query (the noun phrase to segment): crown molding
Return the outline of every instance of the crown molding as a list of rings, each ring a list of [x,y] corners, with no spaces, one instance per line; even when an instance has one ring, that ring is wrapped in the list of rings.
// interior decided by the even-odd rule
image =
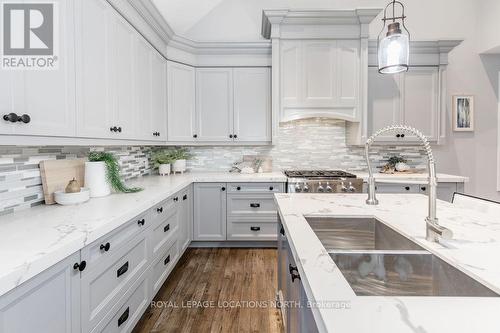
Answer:
[[[281,9],[263,10],[262,17],[262,22],[261,33],[264,38],[269,39],[272,37],[278,37],[279,32],[277,28],[273,30],[273,26],[285,26],[289,25],[304,26],[345,26],[343,27],[354,26],[367,25],[383,10],[380,8],[367,8],[365,9],[343,10],[301,10]]]
[[[225,42],[200,42],[191,40],[178,35],[174,35],[169,45],[178,49],[198,55],[228,55],[251,54],[271,54],[271,44],[268,40],[252,42],[233,42],[229,41]]]
[[[463,40],[429,40],[425,41],[410,41],[410,57],[411,65],[418,66],[433,66],[448,65],[448,55],[452,50],[463,42]],[[376,66],[378,62],[377,59],[377,40],[370,40],[368,45],[369,61],[369,66]]]

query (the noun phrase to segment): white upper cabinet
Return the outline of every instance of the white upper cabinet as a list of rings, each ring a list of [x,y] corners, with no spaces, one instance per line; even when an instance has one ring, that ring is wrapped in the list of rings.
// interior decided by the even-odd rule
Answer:
[[[197,117],[198,139],[205,142],[215,141],[219,142],[232,141],[233,135],[233,71],[229,68],[198,68],[196,71],[196,107]]]
[[[378,73],[378,68],[372,66],[369,70],[368,111],[368,136],[389,125],[402,124],[414,127],[421,131],[430,141],[437,142],[439,138],[438,131],[438,125],[440,121],[439,93],[439,67],[420,67],[410,68],[409,72],[395,75],[383,75]],[[380,136],[376,140],[382,142],[400,143],[417,141],[417,138],[406,133],[400,132],[388,132]]]
[[[135,82],[136,86],[135,90],[136,98],[135,112],[136,138],[144,140],[166,141],[167,93],[167,83],[166,60],[151,47],[150,44],[141,37],[136,37],[137,41],[135,64]]]
[[[75,87],[74,83],[75,77],[74,50],[73,44],[74,38],[74,27],[72,19],[74,9],[72,1],[58,0],[59,22],[58,30],[59,34],[59,40],[58,69],[52,70],[1,70],[0,79],[0,134],[36,135],[41,136],[75,136]],[[3,117],[13,112],[18,116],[27,115],[31,118],[29,123],[19,122],[12,123]]]
[[[190,142],[195,141],[198,136],[196,129],[195,86],[195,71],[194,67],[168,61],[167,69],[168,77],[168,141],[177,142]]]
[[[233,74],[234,86],[234,132],[236,136],[235,141],[242,142],[266,142],[271,141],[271,123],[272,119],[271,114],[270,85],[270,68],[240,68],[234,70]]]

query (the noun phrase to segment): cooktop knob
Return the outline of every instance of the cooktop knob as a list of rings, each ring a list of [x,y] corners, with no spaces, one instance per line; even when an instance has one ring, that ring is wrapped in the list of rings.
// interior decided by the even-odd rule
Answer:
[[[317,190],[318,192],[323,193],[325,191],[324,187],[323,187],[321,182],[319,182]]]
[[[348,189],[345,185],[343,181],[341,184],[341,191],[345,193],[348,192]]]
[[[308,183],[304,183],[303,190],[301,191],[305,192],[309,192],[309,188],[307,184]]]
[[[299,192],[298,193],[302,192],[302,188],[301,188],[300,184],[296,184],[298,185],[295,185],[295,192]]]
[[[333,192],[333,190],[328,181],[326,184],[326,192],[330,192],[329,193]]]

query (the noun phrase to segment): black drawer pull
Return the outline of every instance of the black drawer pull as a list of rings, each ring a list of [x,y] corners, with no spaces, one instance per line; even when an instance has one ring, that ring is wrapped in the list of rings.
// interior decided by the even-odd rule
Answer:
[[[285,231],[283,226],[281,226],[280,230],[280,234],[284,236],[285,236]]]
[[[106,252],[110,250],[110,244],[108,241],[106,244],[102,244],[100,245],[100,249],[101,251],[105,251]]]
[[[164,229],[164,232],[166,232],[170,230],[170,224],[168,224],[164,227],[163,231]]]
[[[224,191],[227,189],[224,187],[222,187],[221,190]]]
[[[298,270],[296,266],[291,266],[293,265],[289,264],[289,271],[291,274],[295,272],[299,273],[298,272]]]
[[[183,200],[187,200],[188,197],[186,193],[183,197]]]
[[[268,188],[270,189],[268,190],[273,191],[274,189],[274,187],[272,186]]]
[[[127,308],[124,312],[118,319],[118,327],[122,325],[125,321],[126,322],[129,317],[129,307],[127,307]]]
[[[260,206],[260,204],[258,203],[250,203],[250,207],[255,208],[259,208]]]
[[[142,220],[138,220],[138,222],[137,222],[139,226],[144,226],[145,222],[145,219],[140,219]]]
[[[158,209],[157,207],[157,212],[160,213],[164,212],[163,211],[163,207],[159,207]]]
[[[426,187],[421,187],[421,190],[425,192],[426,191]]]
[[[127,272],[129,267],[129,262],[127,261],[124,265],[117,270],[117,277],[119,277]]]
[[[253,231],[259,231],[262,229],[259,227],[251,227],[250,230]]]
[[[239,191],[240,189],[241,191],[241,187],[239,185],[236,189]]]
[[[408,187],[407,185],[405,188],[406,191],[409,191],[410,189],[409,185]]]
[[[170,261],[170,255],[169,255],[165,258],[164,263],[164,265],[167,265]]]
[[[173,200],[175,202],[176,202],[180,199],[178,197],[174,197]]]
[[[82,261],[79,263],[75,263],[73,267],[76,271],[78,269],[81,273],[84,269],[85,271],[86,265],[86,261]]]
[[[300,275],[297,273],[291,273],[291,278],[293,283],[296,279],[297,279],[301,280]]]
[[[21,116],[19,116],[15,113],[4,114],[3,119],[6,121],[13,122],[11,123],[21,122],[26,124],[30,122],[31,120],[30,116],[26,114],[24,114]]]

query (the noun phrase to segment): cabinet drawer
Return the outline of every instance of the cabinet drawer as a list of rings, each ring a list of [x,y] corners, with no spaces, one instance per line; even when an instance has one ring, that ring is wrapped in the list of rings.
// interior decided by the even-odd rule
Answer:
[[[154,227],[151,232],[151,238],[152,258],[156,258],[156,257],[161,251],[162,247],[168,242],[173,239],[178,237],[178,208],[175,206],[170,209],[165,219]]]
[[[98,265],[100,261],[108,258],[118,251],[125,244],[126,244],[151,224],[151,216],[148,210],[130,221],[123,226],[113,231],[101,238],[91,244],[83,250],[82,257],[86,260],[89,265],[89,270]]]
[[[227,232],[227,240],[252,241],[277,241],[277,222],[260,222],[252,223],[232,221],[228,223]]]
[[[229,193],[280,193],[284,192],[284,183],[230,183],[228,187],[229,189]]]
[[[152,295],[152,299],[161,287],[173,268],[178,258],[178,243],[175,239],[167,248],[160,257],[155,260],[151,268],[151,275]]]
[[[173,200],[177,197],[173,196],[169,198],[154,206],[151,210],[151,215],[153,219],[153,224],[156,225],[157,223],[161,223],[163,221],[168,217],[169,213],[174,206],[176,201]]]
[[[90,270],[86,274],[82,274],[81,286],[82,308],[82,327],[84,332],[90,331],[96,326],[123,295],[125,291],[129,288],[146,269],[148,262],[147,257],[148,251],[146,237],[146,233],[141,233],[118,251],[113,254],[107,259],[100,262],[99,265]]]
[[[418,185],[413,184],[409,185],[405,184],[397,184],[381,183],[377,183],[376,185],[376,189],[377,193],[418,193],[420,190],[420,186]]]
[[[268,220],[271,219],[276,220],[277,214],[276,206],[272,195],[255,195],[243,194],[241,195],[230,195],[228,198],[228,215],[231,219],[233,217],[242,220],[252,220],[252,221],[264,219]]]
[[[119,303],[119,308],[109,313],[103,321],[94,329],[93,333],[102,332],[110,333],[129,332],[133,329],[136,323],[138,322],[149,303],[149,288],[147,276],[145,273],[144,276],[133,285],[127,292]]]

